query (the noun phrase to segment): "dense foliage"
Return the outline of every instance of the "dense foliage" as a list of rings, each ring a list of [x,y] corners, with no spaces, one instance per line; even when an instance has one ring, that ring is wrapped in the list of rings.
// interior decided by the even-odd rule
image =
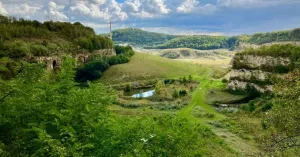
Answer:
[[[100,78],[101,77],[103,72],[112,65],[121,64],[129,62],[131,57],[134,55],[134,51],[133,51],[132,47],[128,46],[115,46],[116,54],[118,55],[109,57],[103,56],[95,56],[89,59],[91,60],[91,61],[83,65],[82,67],[78,68],[76,75],[76,80],[80,82],[86,82],[87,80],[92,81]]]
[[[293,30],[283,31],[272,32],[264,33],[257,33],[251,36],[247,41],[248,42],[253,44],[257,44],[259,45],[267,43],[276,42],[294,41],[300,41],[300,28],[297,28]]]
[[[153,46],[159,44],[161,44],[167,41],[176,37],[177,36],[172,35],[157,33],[149,32],[134,28],[125,28],[127,29],[122,29],[113,31],[113,41],[116,43],[127,43],[131,44],[135,46],[143,46],[141,47],[148,46]]]
[[[4,16],[0,16],[0,57],[21,58],[25,56],[46,56],[51,54],[68,53],[79,53],[86,50],[92,51],[93,50],[112,48],[113,44],[111,40],[107,38],[101,36],[97,36],[92,28],[86,27],[81,24],[82,23],[77,22],[73,24],[66,22],[57,22],[49,21],[42,23],[35,21],[21,19],[17,19]]]
[[[150,117],[143,117],[139,118],[129,117],[116,117],[110,114],[107,107],[113,103],[115,99],[113,92],[100,84],[90,84],[88,88],[83,88],[77,87],[73,80],[74,71],[73,70],[75,62],[69,58],[64,58],[61,70],[54,74],[45,72],[43,67],[37,64],[28,65],[18,77],[9,81],[0,81],[0,156],[49,156],[53,157],[76,156],[188,156],[210,156],[212,152],[229,152],[230,150],[211,130],[205,127],[189,122],[185,119],[174,116]]]
[[[163,49],[170,48],[191,48],[203,50],[213,49],[226,48],[229,46],[227,42],[228,40],[228,38],[227,37],[215,36],[191,36],[189,37],[179,37],[168,41],[163,44],[152,47],[153,48],[159,48]]]
[[[283,44],[285,45],[278,44],[274,44],[276,45],[268,46],[263,46],[257,49],[249,48],[244,50],[241,54],[241,55],[244,54],[254,55],[263,56],[284,57],[290,57],[292,61],[299,61],[300,57],[300,46],[296,46],[289,44]]]
[[[265,149],[266,153],[270,153],[274,155],[279,154],[286,156],[298,156],[300,153],[300,109],[299,111],[300,103],[300,70],[298,69],[293,72],[285,76],[285,77],[280,84],[276,85],[275,90],[275,97],[273,100],[273,107],[271,111],[265,116],[264,121],[264,126],[269,132],[265,136],[264,145],[265,143]]]

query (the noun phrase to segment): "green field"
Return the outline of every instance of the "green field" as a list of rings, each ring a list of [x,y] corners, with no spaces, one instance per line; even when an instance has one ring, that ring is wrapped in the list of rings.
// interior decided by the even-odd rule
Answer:
[[[166,110],[162,111],[143,107],[139,108],[126,108],[116,105],[110,107],[110,110],[118,116],[143,117],[155,116],[174,115],[186,118],[193,124],[207,127],[222,141],[226,143],[223,150],[219,149],[215,140],[211,141],[212,146],[219,150],[224,156],[240,156],[251,155],[258,151],[254,142],[245,140],[229,128],[219,128],[213,125],[227,119],[227,116],[215,110],[214,107],[206,103],[207,100],[223,100],[224,95],[226,99],[241,99],[242,96],[233,95],[220,91],[225,88],[225,86],[220,79],[215,79],[213,78],[215,70],[218,73],[213,66],[196,65],[188,62],[177,61],[142,53],[136,53],[128,64],[115,65],[111,67],[106,71],[101,79],[101,82],[107,82],[111,84],[130,82],[143,80],[147,81],[156,78],[177,78],[190,75],[193,75],[193,80],[199,82],[199,86],[191,93],[190,92],[191,100],[187,106],[179,110]],[[213,156],[219,156],[220,154],[209,149],[205,148],[206,152]],[[207,94],[212,89],[221,89],[211,96]],[[134,103],[142,100],[133,100]],[[233,150],[228,150],[227,146]],[[228,69],[224,69],[225,72]]]
[[[106,71],[104,73],[103,77],[101,78],[101,82],[110,83],[120,83],[141,80],[145,80],[157,78],[176,78],[191,75],[200,75],[202,76],[211,74],[209,68],[205,66],[197,65],[179,61],[175,61],[168,59],[160,57],[147,54],[140,53],[136,53],[132,58],[130,62],[125,64],[117,65],[111,67]]]

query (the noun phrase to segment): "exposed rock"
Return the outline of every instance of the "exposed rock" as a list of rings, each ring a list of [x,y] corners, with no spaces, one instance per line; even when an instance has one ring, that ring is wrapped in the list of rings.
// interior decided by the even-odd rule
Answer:
[[[251,44],[252,43],[239,42],[238,46],[235,49],[235,51],[239,51],[238,52],[242,51],[247,48],[255,48],[253,49],[260,48],[262,46],[269,46],[277,44],[290,44],[298,46],[300,46],[300,42],[294,41],[288,41],[286,42],[276,42],[266,43],[261,45]]]
[[[244,91],[251,87],[261,93],[267,93],[272,92],[272,84],[271,79],[282,76],[276,73],[276,68],[280,67],[286,69],[288,69],[291,63],[290,58],[266,56],[259,56],[243,54],[239,54],[234,57],[232,62],[233,66],[233,70],[232,70],[226,75],[225,79],[230,80],[226,88],[233,91]]]
[[[59,68],[61,64],[62,58],[64,56],[55,55],[53,56],[36,56],[29,58],[25,58],[25,60],[34,60],[41,63],[45,63],[47,65],[47,69],[50,70],[52,70],[59,69]],[[116,54],[115,50],[113,49],[102,49],[104,50],[99,50],[95,51],[92,53],[86,53],[78,54],[71,57],[75,58],[78,64],[84,64],[89,61],[90,57],[94,55],[111,56],[115,56]]]
[[[246,66],[251,69],[258,69],[263,66],[268,67],[275,67],[279,65],[286,67],[288,67],[291,63],[290,58],[286,57],[287,58],[281,57],[263,56],[247,55],[243,55],[239,54],[241,55],[236,55],[233,60],[233,68],[239,68],[240,65],[245,66]]]
[[[260,86],[254,83],[245,82],[237,80],[231,80],[227,86],[227,89],[234,91],[246,91],[248,87],[252,87],[261,93],[269,93],[273,91],[272,85],[270,85]]]
[[[269,72],[265,72],[260,70],[250,70],[242,69],[236,70],[238,69],[234,69],[230,71],[229,75],[229,79],[232,79],[237,78],[241,80],[249,81],[254,80],[261,81],[265,81],[267,79],[271,78],[273,74]]]

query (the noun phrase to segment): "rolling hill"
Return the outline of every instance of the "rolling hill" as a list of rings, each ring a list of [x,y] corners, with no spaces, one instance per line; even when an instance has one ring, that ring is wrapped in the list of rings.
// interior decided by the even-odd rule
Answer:
[[[111,83],[117,83],[128,82],[138,80],[143,80],[159,78],[169,78],[187,76],[191,74],[196,74],[200,75],[209,73],[209,68],[202,66],[188,63],[184,62],[171,60],[169,59],[142,53],[136,53],[131,59],[129,63],[119,65],[111,66],[108,70],[104,72],[103,76],[101,79],[102,82]]]
[[[160,44],[162,44],[167,41],[177,37],[178,36],[159,33],[150,32],[144,31],[140,29],[132,28],[124,28],[126,29],[121,29],[113,31],[113,41],[118,44],[119,43],[128,43],[135,46],[147,47],[148,46],[154,46]]]
[[[239,46],[239,43],[243,43],[257,45],[261,45],[271,43],[278,43],[285,42],[283,43],[289,42],[300,41],[300,27],[292,30],[279,31],[263,33],[256,33],[252,35],[241,35],[229,37],[227,36],[209,36],[205,35],[191,36],[187,36],[171,35],[159,33],[150,32],[139,29],[133,28],[126,28],[113,31],[113,40],[116,44],[127,43],[137,47],[161,49],[174,48],[191,48],[203,50],[217,49],[222,48],[227,48],[232,50]]]

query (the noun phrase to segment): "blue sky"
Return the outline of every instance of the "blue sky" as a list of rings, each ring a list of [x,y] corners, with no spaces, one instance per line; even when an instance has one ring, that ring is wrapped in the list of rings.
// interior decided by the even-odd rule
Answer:
[[[173,34],[198,34],[221,35],[227,35],[250,34],[257,32],[265,32],[290,29],[300,27],[300,0],[51,0],[0,0],[0,14],[3,14],[18,17],[23,17],[27,19],[32,19],[42,21],[48,20],[73,22],[78,21],[95,29],[97,33],[104,33],[109,31],[108,21],[113,21],[113,28],[115,29],[131,27],[140,28],[145,30]]]

